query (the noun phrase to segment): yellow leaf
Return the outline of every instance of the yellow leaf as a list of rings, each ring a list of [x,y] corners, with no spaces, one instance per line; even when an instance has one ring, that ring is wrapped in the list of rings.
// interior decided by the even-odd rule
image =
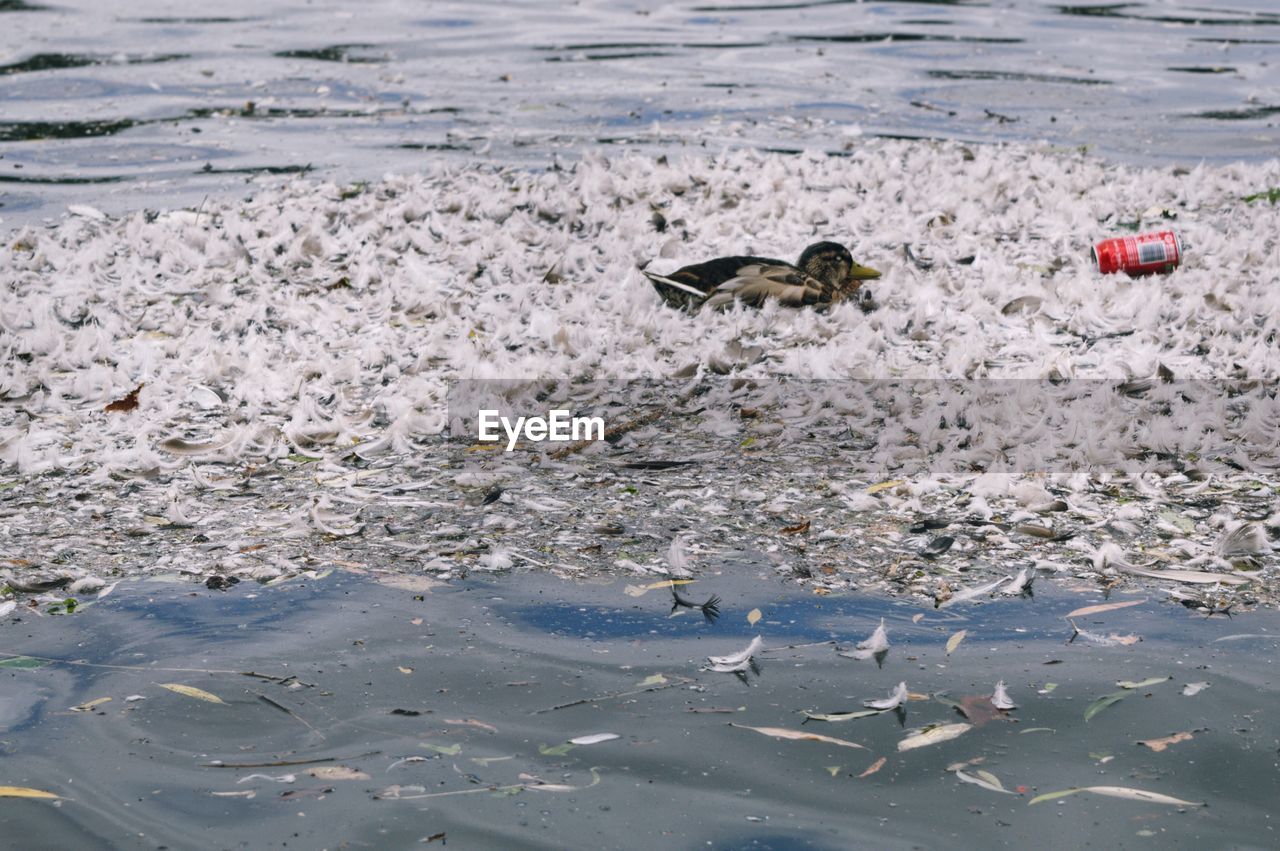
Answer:
[[[397,667],[400,672],[405,675],[409,675],[413,673],[414,669],[410,667],[398,666]]]
[[[1192,733],[1183,731],[1164,738],[1148,740],[1139,740],[1138,743],[1147,747],[1156,752],[1162,752],[1171,745],[1176,743],[1193,739]]]
[[[825,766],[826,769],[832,777],[836,777],[840,770],[841,766],[836,765],[834,766]]]
[[[653,686],[662,685],[667,683],[667,679],[662,673],[657,673],[646,678],[640,685],[646,688]]]
[[[71,708],[70,711],[75,712],[89,712],[95,707],[104,703],[112,701],[112,697],[102,697]]]
[[[948,655],[955,651],[957,648],[965,638],[967,634],[967,630],[960,630],[949,638],[946,645],[946,652]]]
[[[168,683],[159,683],[160,686],[176,693],[192,698],[208,702],[225,705],[224,701],[216,695],[198,688],[182,684]]]
[[[4,786],[0,786],[0,797],[11,797],[45,799],[59,799],[59,795],[41,790],[26,787]]]
[[[629,596],[637,597],[642,596],[651,590],[662,589],[680,585],[685,585],[690,583],[694,580],[688,579],[678,579],[674,580],[664,580],[641,586],[629,584],[624,588],[624,592]]]
[[[889,480],[871,486],[866,489],[866,494],[873,494],[895,487],[904,483],[904,480]]]
[[[754,626],[761,618],[762,614],[759,608],[756,608],[747,614],[747,619],[749,624]]]

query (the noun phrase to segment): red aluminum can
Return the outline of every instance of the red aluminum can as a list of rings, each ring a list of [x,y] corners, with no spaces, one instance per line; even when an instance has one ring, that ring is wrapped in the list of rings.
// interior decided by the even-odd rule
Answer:
[[[1163,274],[1171,272],[1179,265],[1182,255],[1182,246],[1179,237],[1172,231],[1158,232],[1121,237],[1104,240],[1092,248],[1091,255],[1100,272],[1104,274],[1122,271],[1133,277],[1154,274]]]

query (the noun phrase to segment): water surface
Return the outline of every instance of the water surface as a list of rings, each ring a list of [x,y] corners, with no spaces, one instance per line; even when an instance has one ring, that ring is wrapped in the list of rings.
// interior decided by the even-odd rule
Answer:
[[[1274,157],[1280,94],[1273,56],[1280,39],[1280,16],[1268,0],[1238,0],[1210,7],[1197,0],[1096,4],[963,0],[928,2],[785,2],[579,3],[554,8],[535,2],[392,4],[229,2],[204,15],[163,3],[11,2],[0,4],[0,213],[10,224],[57,212],[65,203],[94,203],[113,210],[198,203],[206,194],[235,195],[260,175],[309,173],[345,181],[375,179],[386,171],[415,171],[442,157],[544,165],[553,158],[575,159],[584,149],[717,150],[726,145],[839,153],[865,135],[976,140],[1044,140],[1067,146],[1084,145],[1125,161],[1188,163]]]

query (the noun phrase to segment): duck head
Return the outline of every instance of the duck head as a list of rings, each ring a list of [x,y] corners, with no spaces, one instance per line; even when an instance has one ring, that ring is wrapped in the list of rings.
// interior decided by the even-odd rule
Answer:
[[[849,250],[842,245],[831,242],[820,242],[809,246],[802,252],[797,265],[801,270],[830,288],[833,300],[852,297],[861,286],[863,281],[880,277],[881,273],[874,269],[861,265],[854,260]]]

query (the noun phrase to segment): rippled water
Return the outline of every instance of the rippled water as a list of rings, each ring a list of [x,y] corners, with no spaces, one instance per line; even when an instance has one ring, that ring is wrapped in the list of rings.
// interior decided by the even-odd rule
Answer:
[[[671,150],[744,144],[767,148],[840,150],[863,134],[979,140],[1015,139],[1084,145],[1130,161],[1190,161],[1273,157],[1280,146],[1280,77],[1273,61],[1280,38],[1280,16],[1270,0],[1148,2],[1093,4],[977,0],[621,3],[486,2],[407,4],[224,2],[213,8],[171,3],[0,0],[0,215],[11,224],[80,201],[115,210],[197,203],[206,193],[235,194],[257,175],[310,172],[345,180],[376,178],[386,170],[411,171],[440,156],[535,164],[597,146]]]
[[[61,801],[0,799],[0,847],[22,830],[24,849],[83,847],[413,847],[434,836],[467,847],[588,848],[973,848],[1050,847],[1274,848],[1275,679],[1276,617],[1268,613],[1210,618],[1140,597],[1112,598],[1135,606],[1073,619],[1094,634],[1132,636],[1135,643],[1100,646],[1072,636],[1065,614],[1102,598],[1086,589],[937,610],[860,597],[820,597],[782,588],[745,562],[686,589],[691,597],[722,596],[722,615],[714,625],[693,614],[670,617],[668,592],[517,576],[444,588],[396,591],[345,573],[267,588],[241,584],[224,593],[136,582],[70,617],[22,616],[5,631],[1,652],[50,656],[73,664],[0,661],[0,782],[59,794]],[[803,714],[860,711],[863,699],[883,697],[902,680],[915,695],[901,720],[892,713],[842,722],[804,721]],[[829,641],[853,643],[884,617],[892,645],[882,667],[837,656]],[[706,655],[737,651],[757,634],[764,638],[758,677],[701,671]],[[1184,807],[1082,793],[1032,804],[1034,796],[1081,786],[1132,787],[1208,806]],[[957,739],[903,752],[897,746],[915,727],[963,722],[956,703],[966,706],[973,727]],[[781,740],[735,725],[789,728],[858,744]],[[987,700],[997,679],[1005,680],[1017,710],[997,714]],[[1009,793],[962,782],[956,763],[971,776],[990,771]],[[613,732],[613,741],[566,746],[567,739]],[[161,684],[199,688],[222,704],[175,692]],[[1177,737],[1160,751],[1138,742]],[[1198,695],[1182,694],[1191,681],[1209,683]],[[1111,705],[1089,711],[1105,695],[1120,695]]]

